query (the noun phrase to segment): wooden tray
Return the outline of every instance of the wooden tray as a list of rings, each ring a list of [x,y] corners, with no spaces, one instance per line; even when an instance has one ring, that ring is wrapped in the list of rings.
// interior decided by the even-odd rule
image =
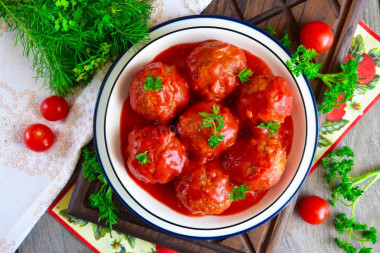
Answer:
[[[256,0],[215,0],[204,10],[203,14],[213,14],[229,16],[244,20],[260,27],[268,25],[275,28],[280,35],[285,28],[288,32],[294,48],[299,44],[298,37],[301,25],[313,20],[318,20],[326,22],[333,28],[335,39],[331,49],[318,57],[317,62],[324,62],[322,72],[333,72],[339,68],[339,64],[343,61],[347,53],[365,1],[363,0]],[[115,202],[122,210],[119,221],[115,229],[139,238],[150,241],[181,252],[278,252],[285,229],[295,204],[295,199],[276,217],[259,227],[244,234],[220,240],[195,240],[173,236],[160,231],[150,226],[132,214],[115,198]],[[71,199],[68,213],[79,218],[96,223],[99,216],[98,212],[90,208],[88,200],[89,195],[96,192],[99,188],[99,183],[88,183],[80,174]],[[313,80],[311,84],[318,99],[323,93],[323,85]]]

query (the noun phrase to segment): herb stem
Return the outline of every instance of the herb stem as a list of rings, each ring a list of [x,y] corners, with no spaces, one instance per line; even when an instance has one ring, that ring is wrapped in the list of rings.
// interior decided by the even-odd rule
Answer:
[[[352,182],[352,185],[358,184],[374,176],[377,176],[373,179],[376,181],[379,177],[380,179],[380,170],[375,170],[377,171],[373,171],[360,176],[354,176],[351,178],[358,178]],[[364,190],[370,186],[370,183],[368,187],[367,186],[362,190]],[[371,183],[373,181],[372,179]]]

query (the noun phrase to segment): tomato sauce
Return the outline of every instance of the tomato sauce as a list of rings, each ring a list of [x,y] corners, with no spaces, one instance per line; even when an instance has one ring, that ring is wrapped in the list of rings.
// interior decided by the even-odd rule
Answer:
[[[128,136],[131,131],[138,127],[142,127],[153,124],[158,124],[147,120],[132,109],[129,97],[123,103],[120,123],[121,151],[123,156],[125,167],[127,168],[128,152],[127,154],[128,140]],[[136,179],[127,169],[128,173],[141,188],[148,192],[151,196],[172,209],[182,214],[189,216],[198,216],[192,214],[177,200],[173,181],[166,184],[151,184],[142,182]],[[194,48],[200,44],[200,43],[189,43],[176,45],[162,52],[156,56],[153,62],[159,61],[171,65],[175,65],[185,79],[189,80],[186,69],[186,57]],[[268,190],[265,191],[249,192],[244,200],[234,201],[229,208],[220,215],[231,215],[246,210],[259,202],[264,197]],[[291,117],[287,117],[281,127],[277,137],[281,142],[287,153],[289,155],[291,149],[293,134],[293,122]],[[247,59],[247,66],[253,71],[253,75],[268,74],[273,74],[268,65],[262,60],[249,52],[244,50],[245,55]],[[238,138],[246,139],[255,137],[246,126],[241,124]],[[236,116],[237,114],[235,102],[236,92],[226,99],[225,103]],[[192,96],[189,104],[199,101],[198,97]],[[177,116],[170,123],[171,128],[176,126]]]

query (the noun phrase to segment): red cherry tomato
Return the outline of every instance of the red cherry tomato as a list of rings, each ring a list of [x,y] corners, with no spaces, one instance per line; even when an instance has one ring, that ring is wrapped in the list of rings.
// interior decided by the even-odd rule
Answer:
[[[334,35],[332,30],[326,23],[319,21],[311,21],[303,26],[300,32],[300,42],[308,49],[314,49],[317,53],[321,53],[329,49],[332,44],[334,39]]]
[[[329,214],[329,207],[327,202],[323,199],[317,196],[308,196],[304,198],[303,198],[299,204],[299,206],[298,210],[300,215],[303,220],[310,224],[315,225],[322,223],[326,220]]]
[[[156,253],[179,253],[179,252],[169,249],[159,245],[156,245]]]
[[[33,151],[38,152],[42,152],[48,150],[52,145],[54,141],[54,134],[50,128],[45,125],[41,124],[35,124],[31,125],[25,130],[24,135],[24,142],[27,148]]]
[[[40,110],[44,118],[50,121],[54,121],[61,120],[66,118],[69,112],[69,106],[67,102],[64,98],[54,95],[43,100],[43,101],[40,106]]]

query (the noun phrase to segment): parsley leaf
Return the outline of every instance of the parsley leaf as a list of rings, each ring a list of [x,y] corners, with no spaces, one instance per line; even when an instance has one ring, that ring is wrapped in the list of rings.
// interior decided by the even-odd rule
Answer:
[[[162,79],[160,79],[158,75],[155,80],[151,75],[150,77],[148,77],[144,84],[144,90],[152,91],[163,90]]]
[[[120,211],[115,205],[112,200],[113,194],[112,189],[108,185],[97,161],[95,153],[90,151],[86,148],[83,148],[83,154],[84,162],[82,166],[83,170],[83,177],[90,181],[99,180],[101,184],[100,190],[95,194],[91,194],[89,198],[90,202],[90,206],[98,210],[100,214],[98,221],[105,220],[105,224],[110,226],[109,227],[112,231],[112,226],[117,223],[118,215]]]
[[[275,28],[274,28],[270,26],[263,26],[263,29],[267,31],[269,34],[273,36],[277,34],[276,33]]]
[[[209,145],[212,149],[218,146],[224,138],[224,136],[219,134],[224,125],[223,115],[220,115],[220,109],[215,105],[213,105],[212,114],[210,113],[203,112],[199,112],[199,116],[204,117],[201,124],[200,129],[207,128],[214,128],[214,135],[210,136],[208,140]]]
[[[319,55],[317,53],[314,49],[307,49],[302,45],[301,45],[297,48],[296,52],[291,55],[291,59],[286,62],[287,67],[289,68],[294,75],[298,77],[302,74],[306,76],[309,79],[313,79],[317,77],[322,64],[317,64],[313,62],[314,58]]]
[[[243,84],[249,81],[249,77],[252,76],[253,73],[254,72],[249,69],[244,68],[238,75],[238,76],[240,80]]]
[[[348,239],[345,241],[335,238],[337,245],[346,252],[357,252],[354,246],[348,242],[353,238],[361,243],[363,246],[359,252],[371,252],[371,248],[365,247],[365,242],[377,243],[377,230],[373,227],[367,230],[367,224],[360,224],[354,214],[355,206],[361,196],[374,182],[380,178],[380,170],[373,171],[359,176],[352,176],[348,173],[352,171],[354,163],[353,161],[354,153],[350,148],[345,147],[340,150],[328,154],[327,157],[322,160],[323,166],[326,170],[326,180],[330,183],[334,181],[338,181],[338,184],[334,188],[331,195],[333,207],[339,202],[350,208],[351,217],[347,217],[345,213],[339,213],[334,220],[334,224],[336,231],[340,234],[348,233]],[[356,185],[364,182],[368,180],[370,181],[361,189]],[[362,239],[357,236],[358,232],[362,232]]]
[[[146,151],[137,155],[136,156],[136,161],[137,159],[139,163],[142,164],[146,164],[151,162],[147,154],[148,151]]]
[[[233,200],[231,201],[236,201],[245,199],[245,194],[249,192],[250,191],[248,187],[245,185],[243,184],[238,187],[234,187],[232,190],[230,195],[228,195],[228,199]]]
[[[257,128],[262,129],[267,129],[268,131],[269,137],[272,138],[275,133],[278,133],[278,129],[282,126],[277,122],[269,122],[265,121],[267,122],[262,123],[258,126],[257,127]]]
[[[292,43],[291,42],[289,38],[289,35],[287,31],[285,29],[283,32],[283,37],[279,40],[286,48],[290,49]]]

